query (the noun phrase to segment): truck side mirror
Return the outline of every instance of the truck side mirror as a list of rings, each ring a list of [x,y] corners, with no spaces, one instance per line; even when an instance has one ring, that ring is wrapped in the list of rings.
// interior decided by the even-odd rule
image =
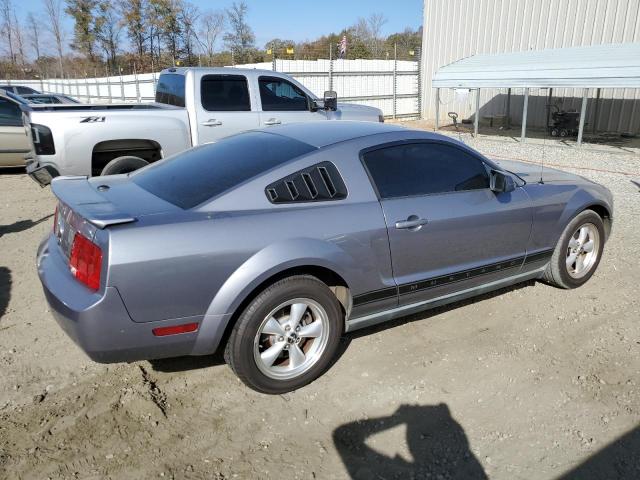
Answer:
[[[334,91],[325,91],[324,94],[324,109],[329,110],[333,111],[337,110],[337,93]]]

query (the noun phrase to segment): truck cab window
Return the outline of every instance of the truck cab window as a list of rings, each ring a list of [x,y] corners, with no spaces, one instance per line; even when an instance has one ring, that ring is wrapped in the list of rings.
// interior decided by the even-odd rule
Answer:
[[[251,109],[247,80],[243,75],[207,75],[202,78],[201,85],[201,99],[203,108],[208,111],[250,111]]]
[[[306,111],[309,109],[308,104],[308,98],[302,90],[293,84],[281,78],[273,77],[259,77],[259,87],[262,106],[262,111]]]
[[[159,78],[156,89],[155,102],[182,107],[185,107],[185,79],[184,75],[178,74],[162,74]]]

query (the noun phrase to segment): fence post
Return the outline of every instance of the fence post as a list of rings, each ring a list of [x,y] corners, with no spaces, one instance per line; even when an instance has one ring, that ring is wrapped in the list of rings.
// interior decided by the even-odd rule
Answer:
[[[140,103],[141,103],[140,87],[139,82],[137,71],[137,70],[134,63],[134,75],[136,90],[136,94],[137,102]]]
[[[422,119],[422,78],[421,55],[421,49],[419,46],[416,50],[416,56],[418,60],[417,65],[417,76],[418,74],[417,83],[418,81],[417,90],[418,97],[417,99],[418,119]]]
[[[334,44],[330,43],[329,48],[329,86],[328,90],[333,92],[333,70],[334,66],[333,55],[333,45]]]
[[[272,71],[276,71],[277,64],[276,66],[276,60],[275,49],[272,49]]]
[[[43,92],[44,92],[44,84],[43,82],[42,75],[40,75],[40,91]]]
[[[394,53],[393,76],[393,118],[395,119],[397,115],[397,44],[394,44]]]
[[[88,80],[86,74],[85,75],[85,85],[86,91],[88,98],[88,103],[92,103],[92,98],[89,86]]]
[[[121,99],[124,103],[126,101],[124,87],[124,83],[122,73],[122,69],[120,69],[120,81],[121,95]]]
[[[107,83],[108,98],[108,102],[109,104],[113,103],[113,100],[111,84],[111,77],[109,74],[106,79]]]

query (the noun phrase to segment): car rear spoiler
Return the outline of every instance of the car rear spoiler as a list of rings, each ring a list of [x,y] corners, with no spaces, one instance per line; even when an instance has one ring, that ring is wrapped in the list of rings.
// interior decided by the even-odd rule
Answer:
[[[101,229],[111,225],[130,223],[136,221],[136,218],[124,212],[118,210],[116,206],[104,197],[96,190],[92,186],[88,181],[88,177],[84,176],[61,176],[53,179],[51,183],[51,189],[54,194],[61,202],[70,207],[73,211],[92,224]]]

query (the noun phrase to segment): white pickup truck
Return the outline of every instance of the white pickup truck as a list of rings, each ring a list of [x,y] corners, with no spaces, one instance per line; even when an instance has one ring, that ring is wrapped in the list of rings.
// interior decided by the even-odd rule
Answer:
[[[193,146],[211,142],[242,131],[283,123],[325,120],[340,120],[383,121],[382,112],[377,108],[351,104],[338,104],[335,92],[325,92],[324,98],[320,99],[291,77],[274,71],[227,68],[172,68],[162,71],[157,83],[155,103],[143,104],[93,105],[31,105],[23,108],[25,124],[28,128],[33,145],[33,154],[27,164],[27,173],[43,187],[58,175],[103,175],[129,172],[160,159],[183,151]]]

